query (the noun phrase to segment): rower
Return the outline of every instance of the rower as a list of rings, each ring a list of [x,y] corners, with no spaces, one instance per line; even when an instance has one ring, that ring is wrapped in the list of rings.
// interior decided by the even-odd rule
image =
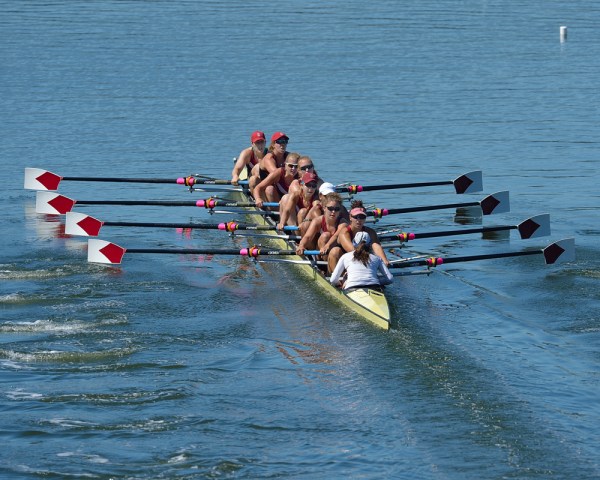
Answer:
[[[284,201],[280,203],[280,221],[277,227],[281,231],[285,225],[295,225],[299,226],[300,234],[303,235],[306,231],[309,225],[310,221],[304,222],[305,216],[313,209],[321,209],[318,192],[318,176],[313,172],[307,172],[302,176],[301,183],[301,190],[294,194],[290,191],[285,197]]]
[[[331,249],[328,261],[337,263],[338,261],[345,252],[350,252],[354,250],[354,246],[352,240],[358,232],[367,232],[371,240],[371,247],[374,254],[381,258],[385,265],[389,267],[389,261],[380,243],[376,232],[371,227],[365,227],[365,222],[367,217],[366,210],[361,200],[356,200],[351,203],[350,218],[350,223],[348,227],[340,232],[338,236],[338,246]]]
[[[275,132],[271,137],[271,142],[268,148],[268,153],[259,161],[257,183],[253,190],[253,195],[256,201],[257,206],[262,207],[262,203],[266,201],[271,202],[279,202],[280,198],[271,174],[284,167],[289,152],[286,151],[289,138],[284,132]]]
[[[257,166],[262,158],[266,155],[267,151],[265,147],[266,142],[265,135],[262,131],[254,131],[251,136],[251,146],[242,150],[236,162],[232,171],[231,182],[234,185],[238,185],[239,178],[241,173],[244,168],[249,168],[251,170]],[[249,184],[251,190],[254,186],[251,180]]]
[[[341,217],[342,205],[342,197],[338,194],[334,192],[325,196],[323,203],[325,213],[322,215],[313,219],[298,245],[296,253],[300,255],[303,254],[305,249],[311,249],[318,248],[322,256],[327,256],[331,248],[337,244],[337,239],[339,232],[347,226],[347,221]],[[335,263],[331,266],[335,267]]]
[[[372,253],[372,244],[370,235],[365,231],[359,231],[354,236],[352,240],[353,250],[342,255],[333,272],[330,278],[330,283],[335,286],[339,286],[345,290],[357,288],[362,288],[381,289],[382,285],[392,284],[393,277],[389,270],[380,257]],[[346,276],[345,281],[342,281],[342,275],[345,270]]]
[[[309,212],[301,210],[306,204],[302,202],[301,197],[303,195],[308,199],[305,189],[303,189],[303,178],[306,173],[313,173],[316,177],[317,187],[323,183],[316,173],[312,159],[308,156],[301,156],[298,161],[299,177],[290,184],[288,194],[284,195],[280,201],[280,220],[277,227],[280,231],[285,225],[301,225]],[[311,208],[315,208],[316,213],[309,218],[308,221],[316,216],[322,215],[321,203],[319,199],[318,192],[311,193],[315,198],[316,202],[312,202]],[[309,225],[305,225],[301,231],[304,232]]]
[[[264,201],[261,199],[264,198],[263,192],[270,186],[273,186],[277,189],[275,193],[278,199],[288,193],[291,183],[298,178],[298,160],[300,157],[300,153],[290,152],[286,157],[284,166],[273,171],[261,182],[255,187],[254,192],[257,207],[262,208]]]

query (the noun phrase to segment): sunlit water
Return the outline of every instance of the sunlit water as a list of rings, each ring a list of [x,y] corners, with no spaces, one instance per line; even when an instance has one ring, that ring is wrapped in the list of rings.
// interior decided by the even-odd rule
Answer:
[[[0,2],[0,112],[4,121],[0,150],[5,207],[0,212],[3,246],[0,262],[0,401],[2,442],[0,474],[8,478],[192,478],[196,477],[367,478],[595,478],[599,476],[599,222],[598,168],[600,43],[597,31],[600,9],[594,2],[370,2],[303,2],[275,5],[268,2],[4,2]],[[22,189],[24,167],[43,167],[63,175],[174,177],[202,171],[224,179],[253,129],[288,132],[290,149],[311,155],[321,175],[331,181],[369,184],[451,179],[470,170],[483,169],[485,193],[458,198],[447,188],[375,192],[361,197],[370,205],[396,207],[479,200],[488,192],[511,191],[511,213],[477,219],[445,210],[399,216],[382,221],[417,231],[460,228],[460,224],[515,224],[537,213],[551,213],[551,238],[520,241],[515,233],[485,237],[451,237],[415,242],[409,252],[465,255],[517,250],[572,236],[577,240],[577,262],[548,267],[536,256],[446,266],[429,276],[398,277],[389,294],[396,328],[385,334],[339,308],[285,264],[260,265],[230,257],[130,255],[119,268],[87,264],[85,240],[66,236],[61,218],[35,214],[35,193]],[[105,228],[102,236],[125,246],[232,246],[232,240],[218,232]],[[63,182],[61,192],[76,199],[191,199],[178,187]],[[76,208],[105,220],[177,221],[231,219],[188,208],[80,206]],[[568,25],[568,40],[560,43],[559,26]]]

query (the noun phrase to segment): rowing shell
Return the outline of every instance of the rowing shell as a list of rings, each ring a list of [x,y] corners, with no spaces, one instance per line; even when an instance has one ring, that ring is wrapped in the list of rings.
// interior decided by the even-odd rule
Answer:
[[[303,274],[314,281],[328,294],[366,320],[386,330],[390,328],[390,313],[387,299],[383,293],[371,288],[357,288],[347,292],[333,286],[311,258],[303,256],[304,263],[294,263],[293,266],[297,267]],[[273,219],[265,215],[263,211],[256,208],[247,208],[247,213],[252,216],[254,223],[272,226],[276,233],[276,225]],[[296,245],[293,241],[277,238],[272,240],[279,248],[287,249],[288,248],[295,249]],[[234,192],[243,201],[253,201],[248,189],[244,188],[242,192]],[[253,211],[258,213],[253,215]]]

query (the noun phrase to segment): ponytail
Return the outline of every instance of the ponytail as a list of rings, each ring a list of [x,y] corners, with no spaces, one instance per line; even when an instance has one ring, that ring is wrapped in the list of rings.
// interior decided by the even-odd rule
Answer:
[[[368,266],[370,262],[370,249],[371,251],[370,245],[363,241],[361,241],[354,251],[354,255],[353,256],[354,260],[360,261],[364,266]]]

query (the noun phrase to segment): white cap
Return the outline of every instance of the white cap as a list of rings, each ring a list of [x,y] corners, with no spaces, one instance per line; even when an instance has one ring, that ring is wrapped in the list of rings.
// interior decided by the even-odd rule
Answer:
[[[335,192],[335,188],[333,184],[328,182],[323,182],[319,188],[319,194],[324,195]]]
[[[356,247],[363,241],[367,244],[365,245],[370,245],[371,241],[370,235],[367,232],[363,231],[359,231],[361,232],[357,232],[353,239],[353,246]]]

